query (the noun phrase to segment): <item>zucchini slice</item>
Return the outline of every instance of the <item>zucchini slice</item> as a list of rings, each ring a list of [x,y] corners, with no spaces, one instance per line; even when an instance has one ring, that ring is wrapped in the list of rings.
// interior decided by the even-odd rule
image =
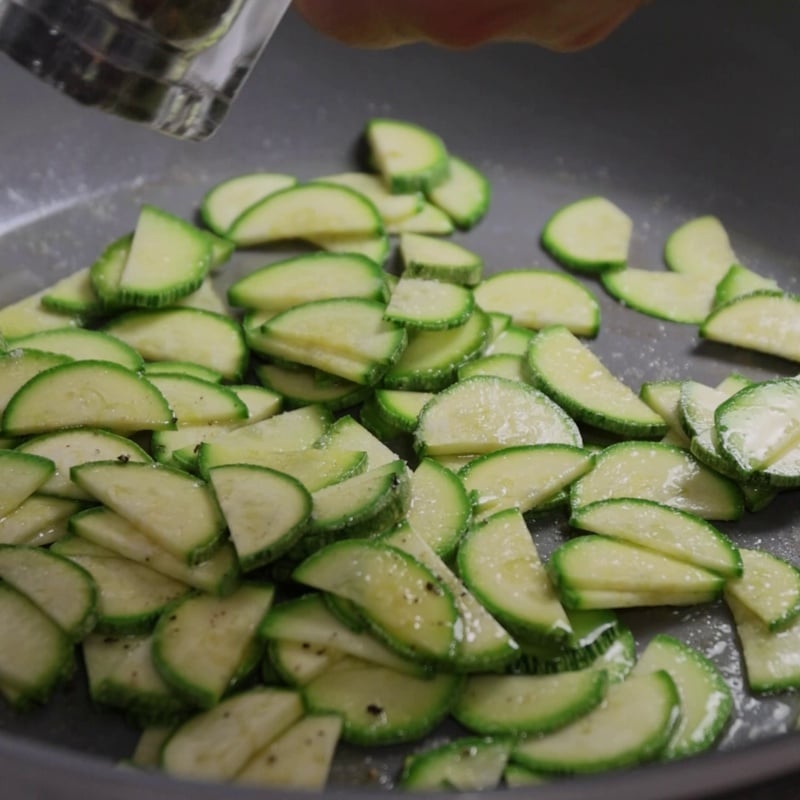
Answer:
[[[510,315],[515,325],[534,330],[538,330],[553,325],[562,325],[578,336],[595,337],[599,330],[600,320],[600,307],[594,295],[571,276],[549,270],[532,269],[501,272],[487,278],[474,289],[476,303],[487,312],[500,312]],[[494,347],[491,352],[500,352]]]
[[[451,591],[461,623],[457,627],[456,648],[447,667],[457,672],[473,672],[494,669],[506,665],[516,657],[518,646],[506,629],[487,611],[459,578],[415,531],[406,526],[400,525],[396,529],[381,537],[381,541],[407,553],[426,566]]]
[[[737,263],[733,263],[723,277],[716,286],[713,304],[715,309],[739,297],[763,290],[774,291],[779,291],[780,287],[774,279],[765,277]]]
[[[304,303],[341,297],[357,298],[380,301],[386,300],[385,276],[377,264],[364,256],[348,253],[309,253],[272,263],[251,272],[232,284],[228,290],[228,300],[232,305],[253,309],[280,312]]]
[[[94,627],[97,596],[97,588],[89,573],[69,560],[45,549],[4,545],[0,545],[0,580],[8,584],[23,594],[57,624],[72,641],[80,640]]]
[[[242,570],[246,572],[270,562],[286,552],[303,534],[312,509],[311,495],[298,480],[284,473],[261,467],[243,464],[212,467],[208,472],[210,484],[226,522]]]
[[[0,412],[6,408],[8,402],[19,389],[32,378],[47,369],[71,361],[69,357],[48,352],[32,350],[21,350],[13,349],[6,352],[0,352]]]
[[[800,684],[800,621],[797,617],[791,622],[780,630],[771,630],[752,612],[732,595],[726,595],[725,600],[734,618],[736,630],[741,647],[748,688],[755,693],[770,693],[796,689]]]
[[[461,480],[452,472],[431,459],[426,458],[421,461],[411,476],[409,507],[407,511],[405,521],[441,558],[446,559],[454,552],[461,538],[469,526],[472,514],[470,499]]]
[[[449,174],[449,159],[444,143],[437,135],[418,125],[394,119],[376,118],[367,123],[365,134],[372,161],[382,176],[385,183],[392,193],[399,193],[430,189],[443,182]]]
[[[217,371],[192,362],[169,360],[161,360],[144,363],[141,370],[145,377],[167,374],[172,375],[185,375],[217,384],[222,383],[222,375]]]
[[[274,241],[332,235],[367,236],[381,234],[383,229],[381,218],[373,203],[362,194],[344,186],[317,181],[296,185],[274,192],[246,209],[233,222],[225,235],[238,246],[248,247]]]
[[[141,370],[144,361],[135,350],[120,340],[103,332],[81,328],[68,327],[43,331],[18,338],[14,343],[15,348],[28,349],[59,354],[77,360],[96,360],[113,362],[133,371]]]
[[[458,614],[451,592],[437,579],[430,569],[406,553],[380,542],[357,539],[346,539],[325,547],[310,556],[295,569],[292,576],[297,582],[330,592],[354,602],[376,633],[395,649],[412,658],[427,660],[449,660],[456,645],[456,626]],[[426,620],[424,627],[417,624],[420,619]]]
[[[200,364],[221,373],[224,379],[232,382],[239,381],[247,363],[248,353],[242,330],[236,322],[229,317],[200,309],[175,307],[164,309],[130,311],[117,316],[105,326],[104,330],[130,345],[147,361],[170,360],[183,360]]]
[[[144,204],[141,208],[128,253],[117,286],[117,300],[126,305],[157,307],[169,305],[199,288],[211,266],[212,255],[210,242],[205,233],[181,219],[153,206]]]
[[[631,218],[610,200],[599,196],[592,196],[570,203],[554,213],[544,226],[541,238],[542,246],[558,261],[568,267],[585,272],[602,272],[626,267],[633,226]]]
[[[122,434],[145,430],[160,430],[174,427],[174,416],[162,394],[148,381],[130,370],[110,362],[89,360],[68,362],[43,371],[23,385],[9,401],[2,417],[2,429],[5,434],[14,436],[43,433],[66,427],[100,427]]]
[[[546,393],[576,419],[600,429],[636,438],[660,437],[668,431],[665,421],[648,406],[629,388],[611,373],[604,364],[564,326],[552,326],[541,331],[532,339],[528,352],[527,361],[533,384]]]
[[[558,444],[542,445],[524,445],[502,449],[476,458],[458,472],[468,493],[472,493],[475,518],[480,520],[505,509],[516,508],[525,513],[540,506],[589,470],[592,465],[592,456],[586,451],[573,446]]]
[[[0,334],[11,342],[15,338],[38,332],[43,330],[71,326],[80,327],[81,321],[77,315],[57,312],[48,309],[41,304],[41,298],[48,289],[45,289],[27,296],[0,309]]]
[[[118,555],[114,552],[75,535],[71,535],[53,545],[51,551],[70,560],[91,575],[97,590],[95,630],[100,633],[119,635],[141,634],[150,631],[166,606],[189,591],[188,585],[160,573],[149,567]]]
[[[246,420],[248,416],[247,408],[234,391],[225,386],[188,375],[164,374],[150,374],[148,379],[166,399],[174,414],[178,427],[226,423]]]
[[[390,253],[391,247],[389,237],[384,233],[376,233],[368,235],[357,236],[347,235],[321,235],[307,236],[306,241],[330,253],[347,253],[362,256],[368,258],[379,266],[385,263]]]
[[[699,517],[669,506],[643,499],[615,498],[589,504],[576,510],[570,519],[570,525],[578,529],[626,541],[715,572],[727,578],[738,578],[742,573],[742,556],[730,539],[706,521]]]
[[[776,487],[800,486],[800,378],[770,380],[745,388],[718,406],[714,414],[716,435],[720,449],[730,460],[735,469],[746,478],[757,477]]]
[[[450,155],[448,176],[437,185],[426,190],[428,200],[445,212],[461,229],[470,229],[480,221],[488,210],[491,198],[491,187],[485,175],[470,163],[456,156]]]
[[[387,388],[431,392],[441,390],[455,381],[459,367],[478,355],[484,346],[489,332],[489,317],[479,308],[475,308],[464,324],[443,330],[417,330],[409,332],[407,345],[397,360],[382,377],[382,385]]]
[[[454,674],[438,673],[433,676],[420,677],[396,671],[384,666],[369,663],[346,657],[302,688],[305,706],[314,713],[335,713],[343,718],[342,740],[361,745],[394,744],[416,740],[429,732],[446,716],[461,685],[461,679]]]
[[[479,375],[487,375],[516,380],[524,383],[528,381],[528,372],[524,357],[507,353],[499,353],[480,357],[463,364],[458,371],[458,379],[462,380]]]
[[[275,192],[295,185],[298,181],[293,176],[277,173],[254,172],[229,178],[213,186],[205,195],[200,205],[200,215],[204,223],[213,231],[221,236],[225,236],[233,223],[245,210]]]
[[[87,673],[90,695],[93,701],[100,705],[122,710],[140,725],[148,725],[172,723],[185,717],[190,707],[161,677],[154,666],[151,652],[153,639],[148,635],[118,637],[94,634],[87,637],[82,644],[82,651]]]
[[[153,663],[161,676],[180,695],[201,708],[209,708],[217,704],[225,693],[245,677],[256,665],[261,654],[257,636],[258,629],[272,603],[275,588],[268,584],[244,584],[228,597],[222,598],[205,595],[194,595],[179,599],[163,613],[155,627],[152,650]]]
[[[713,216],[707,215],[689,220],[671,233],[666,242],[664,250],[664,259],[670,269],[676,272],[692,275],[715,284],[723,278],[732,264],[737,263],[738,259],[731,247],[728,235],[720,220]]]
[[[657,597],[660,592],[664,592],[664,604],[654,600],[652,605],[669,604],[671,593],[685,592],[699,594],[720,593],[724,586],[725,578],[705,569],[682,562],[640,546],[598,535],[587,535],[575,538],[558,547],[551,556],[549,570],[563,603],[571,607],[582,607],[580,596],[582,591],[647,592]]]
[[[496,514],[472,529],[464,537],[458,549],[458,567],[464,581],[477,598],[499,621],[523,640],[554,642],[566,640],[572,631],[568,617],[560,602],[528,530],[518,509],[510,509]]]
[[[708,749],[718,737],[728,720],[733,709],[732,694],[723,676],[710,660],[699,652],[673,637],[665,634],[657,634],[649,642],[632,673],[638,675],[664,670],[670,675],[678,691],[681,711],[678,722],[661,757],[667,759],[682,758]]]
[[[221,544],[225,523],[208,485],[188,474],[163,465],[136,462],[100,461],[87,463],[71,468],[71,477],[79,486],[105,505],[138,527],[159,545],[189,565],[195,565],[206,559]]]
[[[518,741],[512,752],[512,759],[532,769],[548,772],[590,773],[642,763],[658,757],[667,745],[679,715],[679,697],[674,684],[666,671],[657,672],[630,678],[609,688],[606,701],[588,714],[559,730],[539,738],[531,738]]]
[[[32,703],[41,703],[47,700],[60,682],[73,671],[73,649],[71,641],[61,627],[35,605],[31,600],[8,584],[0,582],[0,692],[15,706],[24,707]]]
[[[39,489],[40,493],[63,498],[82,500],[88,500],[92,497],[70,479],[70,467],[90,461],[103,460],[134,461],[148,463],[152,461],[143,449],[130,439],[99,428],[74,428],[43,434],[28,440],[18,447],[17,451],[50,459],[55,464],[55,472]]]
[[[83,318],[88,318],[102,314],[106,309],[106,305],[97,294],[92,285],[90,274],[90,268],[86,267],[77,271],[54,283],[41,296],[41,304],[43,308],[58,313],[68,315],[76,315]]]
[[[417,663],[404,658],[378,640],[367,631],[356,632],[349,628],[330,612],[323,597],[318,594],[310,594],[283,602],[272,607],[259,627],[259,635],[268,640],[305,644],[307,648],[334,650],[368,662],[385,666],[398,671],[418,675],[423,674],[424,669]]]
[[[377,175],[360,172],[349,172],[325,176],[316,179],[325,183],[332,183],[348,187],[366,196],[375,206],[382,220],[386,224],[405,219],[420,211],[424,203],[424,197],[418,192],[396,193],[388,191],[385,182]]]
[[[800,296],[767,290],[762,290],[736,298],[712,311],[700,328],[700,334],[703,338],[777,356],[795,362],[800,361]]]
[[[302,687],[319,675],[328,670],[346,654],[335,648],[304,642],[279,639],[267,640],[267,658],[264,662],[262,672],[276,673],[283,682],[292,687]]]
[[[427,392],[417,392],[406,390],[376,389],[374,395],[378,411],[388,424],[398,427],[405,432],[412,433],[417,426],[419,414],[426,403],[433,397],[433,393]]]
[[[74,500],[34,494],[7,515],[0,519],[0,544],[22,544],[32,546],[42,546],[56,540],[66,534],[65,524],[68,519],[82,508],[82,504]]]
[[[426,235],[450,235],[454,230],[453,222],[446,213],[434,205],[425,202],[421,209],[411,216],[391,222],[386,225],[386,232],[390,234],[416,233]]]
[[[628,268],[604,272],[602,276],[603,285],[610,295],[624,305],[636,311],[656,318],[679,323],[699,325],[705,320],[712,308],[717,282],[713,279],[704,279],[692,273],[672,272]]]
[[[744,567],[741,576],[726,583],[725,590],[726,599],[732,598],[756,617],[771,631],[779,631],[794,621],[800,614],[800,572],[790,563],[767,552],[748,548],[741,548],[740,552]]]
[[[55,465],[51,459],[43,456],[12,450],[0,449],[0,484],[4,488],[0,497],[0,520],[17,508],[47,482],[53,475],[55,471]]]
[[[311,714],[303,717],[284,731],[264,748],[253,755],[232,780],[237,784],[278,787],[283,791],[294,789],[321,791],[325,786],[343,724],[341,717],[334,714]]]
[[[194,566],[187,565],[183,560],[177,558],[124,518],[104,507],[99,506],[84,510],[70,518],[69,527],[72,532],[123,557],[144,565],[162,574],[202,591],[217,595],[226,595],[233,591],[238,582],[239,571],[235,551],[227,543],[217,550],[206,560]]]
[[[741,491],[735,483],[706,467],[682,449],[664,444],[632,441],[609,446],[596,456],[594,468],[571,486],[570,501],[573,512],[592,502],[617,497],[640,498],[664,504],[709,520],[737,520],[743,515],[743,501]]]
[[[89,269],[89,277],[92,288],[100,299],[105,309],[114,310],[124,306],[119,297],[119,284],[130,250],[133,234],[127,234],[120,237],[108,245]]]
[[[406,791],[441,791],[472,792],[497,788],[504,774],[511,748],[511,742],[508,738],[472,737],[462,737],[407,757],[397,784]]]
[[[607,678],[602,670],[581,670],[547,675],[481,675],[468,678],[452,709],[453,716],[471,731],[485,735],[510,734],[543,734],[563,727],[597,707],[605,697]]]
[[[548,444],[564,444],[580,446],[581,438],[576,425],[568,415],[542,392],[518,382],[489,376],[480,376],[458,382],[441,392],[423,408],[415,435],[415,445],[420,455],[482,454],[517,445]]]
[[[255,754],[301,718],[303,714],[303,706],[299,693],[285,689],[258,687],[226,699],[214,707],[191,718],[178,727],[164,744],[161,755],[161,767],[169,774],[189,779],[225,781],[234,779]]]
[[[399,236],[399,250],[403,266],[403,277],[411,277],[442,281],[469,286],[477,285],[481,279],[483,268],[483,261],[480,256],[453,242],[418,233],[406,232]]]
[[[474,300],[472,293],[468,288],[451,283],[403,276],[399,281],[393,291],[385,312],[386,318],[413,329],[438,330],[452,328],[464,324],[473,312]]]

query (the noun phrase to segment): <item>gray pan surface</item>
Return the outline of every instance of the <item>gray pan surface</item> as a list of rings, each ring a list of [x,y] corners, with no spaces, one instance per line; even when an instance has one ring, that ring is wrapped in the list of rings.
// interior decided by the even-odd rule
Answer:
[[[0,72],[0,301],[11,301],[91,262],[106,243],[132,227],[138,205],[145,200],[189,217],[206,189],[225,177],[257,169],[291,172],[304,179],[353,167],[357,135],[369,116],[388,115],[417,121],[441,133],[451,149],[485,170],[495,192],[490,214],[475,231],[455,237],[485,256],[489,271],[542,265],[557,268],[539,249],[538,234],[550,213],[564,202],[593,193],[607,195],[628,211],[636,221],[631,265],[659,269],[665,235],[689,217],[713,212],[725,223],[741,262],[798,292],[800,141],[800,4],[738,0],[663,0],[646,7],[608,42],[582,55],[556,55],[521,45],[494,46],[468,53],[453,53],[422,46],[381,53],[357,52],[321,38],[291,13],[283,23],[220,133],[205,144],[180,143],[71,103],[3,59]],[[714,658],[736,691],[736,714],[716,753],[684,762],[592,778],[563,781],[513,794],[545,799],[582,798],[797,798],[800,775],[800,737],[791,733],[800,703],[789,694],[756,700],[742,690],[742,675],[729,617],[719,606],[626,613],[641,648],[656,629],[679,634]],[[281,794],[189,785],[114,767],[114,762],[130,753],[137,734],[116,716],[91,709],[78,679],[45,708],[21,717],[0,706],[1,797],[96,800],[277,797]],[[614,372],[636,388],[644,380],[690,377],[713,384],[735,369],[757,379],[795,374],[797,365],[699,341],[695,328],[656,321],[616,305],[589,279],[603,307],[603,326],[593,347]],[[797,492],[784,494],[768,510],[725,529],[741,544],[762,544],[799,565],[800,511]],[[396,747],[366,752],[345,749],[334,771],[330,793],[339,796],[382,795],[404,752]],[[239,257],[232,273],[276,258],[277,250]],[[545,551],[559,535],[545,526],[538,533]]]

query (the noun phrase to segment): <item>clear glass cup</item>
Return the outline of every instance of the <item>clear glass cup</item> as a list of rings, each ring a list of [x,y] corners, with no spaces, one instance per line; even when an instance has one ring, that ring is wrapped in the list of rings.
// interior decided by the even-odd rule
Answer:
[[[0,50],[43,80],[82,103],[146,124],[161,132],[188,139],[205,139],[218,128],[235,96],[282,17],[291,0],[0,0]]]

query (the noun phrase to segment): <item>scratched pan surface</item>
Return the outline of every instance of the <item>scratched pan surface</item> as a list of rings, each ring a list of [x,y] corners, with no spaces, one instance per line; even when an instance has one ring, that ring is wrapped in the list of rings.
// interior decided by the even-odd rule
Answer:
[[[71,104],[6,62],[0,62],[0,301],[13,300],[91,262],[106,242],[131,228],[143,200],[191,215],[204,191],[221,178],[255,169],[290,172],[304,178],[352,167],[357,134],[368,117],[385,114],[416,120],[440,132],[452,150],[477,164],[490,177],[495,196],[489,215],[475,231],[457,238],[485,256],[489,271],[541,265],[557,268],[541,251],[536,237],[548,215],[562,203],[593,192],[611,197],[635,218],[632,265],[660,269],[663,240],[676,225],[692,216],[713,212],[725,222],[741,262],[798,290],[800,147],[800,51],[797,46],[800,5],[724,0],[671,0],[646,7],[606,45],[581,55],[558,56],[515,44],[460,55],[422,47],[377,54],[352,51],[323,39],[289,15],[219,135],[206,144],[184,144]],[[800,739],[792,733],[799,704],[790,694],[756,700],[743,691],[741,669],[729,618],[720,606],[625,613],[641,647],[659,629],[681,636],[714,658],[736,692],[736,714],[716,753],[681,763],[592,778],[565,780],[519,793],[536,798],[625,798],[754,797],[795,798],[800,768]],[[0,706],[0,768],[3,796],[74,800],[277,797],[281,794],[197,786],[115,768],[114,763],[130,753],[137,736],[118,716],[91,709],[79,678],[43,709],[21,717]],[[594,348],[608,365],[633,387],[645,380],[688,377],[714,383],[735,369],[757,379],[795,373],[793,364],[700,342],[693,327],[662,323],[616,305],[592,282],[605,316]],[[329,793],[340,796],[385,795],[404,752],[399,747],[363,751],[344,747],[334,768]],[[763,545],[800,565],[798,493],[781,496],[769,509],[725,529],[741,544]],[[559,540],[558,525],[543,524],[533,532],[545,553]],[[275,251],[240,257],[231,273],[277,257]]]

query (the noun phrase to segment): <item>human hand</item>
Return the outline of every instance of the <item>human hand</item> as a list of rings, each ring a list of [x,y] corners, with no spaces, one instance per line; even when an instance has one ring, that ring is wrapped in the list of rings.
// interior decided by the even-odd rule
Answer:
[[[347,44],[363,47],[382,48],[422,41],[453,48],[466,48],[492,41],[528,41],[555,51],[573,51],[593,45],[606,37],[640,5],[643,0],[294,0],[296,7],[314,27]]]

